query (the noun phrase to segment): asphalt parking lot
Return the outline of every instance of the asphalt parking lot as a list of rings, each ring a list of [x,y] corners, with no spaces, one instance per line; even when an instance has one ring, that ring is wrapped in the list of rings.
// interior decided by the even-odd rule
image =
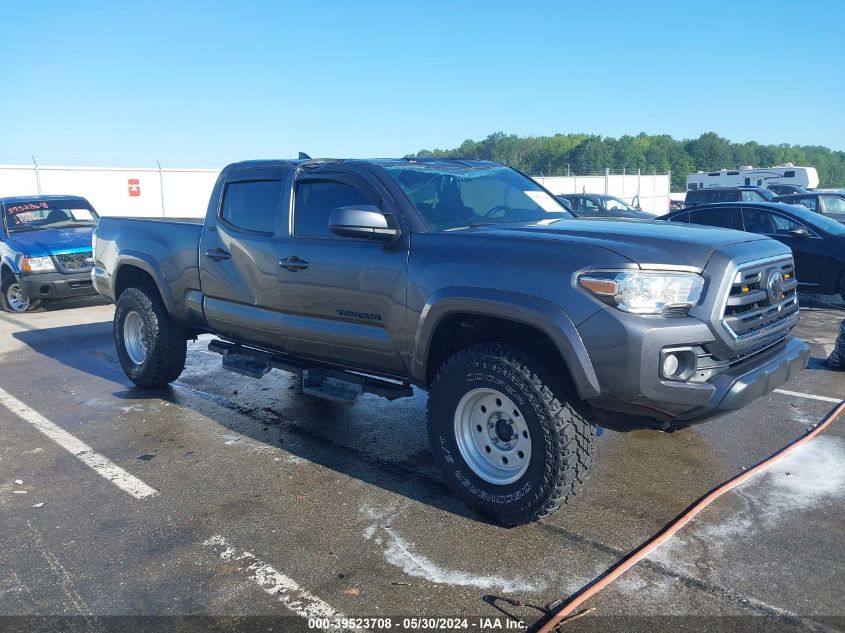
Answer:
[[[0,522],[5,545],[0,550],[0,614],[7,616],[64,616],[81,625],[105,626],[95,616],[226,616],[210,625],[238,628],[241,617],[268,616],[260,630],[308,629],[307,616],[394,617],[395,629],[403,617],[469,617],[470,631],[507,625],[507,618],[490,604],[496,596],[543,606],[572,594],[667,523],[703,493],[808,431],[845,396],[845,374],[823,367],[844,313],[820,304],[805,304],[798,334],[814,345],[811,366],[788,384],[735,415],[673,433],[605,431],[598,440],[598,462],[582,495],[548,520],[510,530],[488,524],[454,500],[434,466],[425,435],[425,393],[393,403],[368,395],[352,408],[300,395],[294,376],[274,371],[259,382],[221,370],[219,356],[206,351],[208,336],[189,345],[187,370],[172,388],[143,392],[133,387],[120,369],[111,338],[113,306],[88,300],[23,315],[0,315],[0,384],[7,405],[0,404]],[[563,629],[612,628],[641,630],[713,627],[800,630],[845,630],[845,419],[765,473],[722,498],[649,559],[588,603],[594,610]],[[530,623],[540,616],[536,610],[499,603]],[[12,414],[10,401],[26,407]]]

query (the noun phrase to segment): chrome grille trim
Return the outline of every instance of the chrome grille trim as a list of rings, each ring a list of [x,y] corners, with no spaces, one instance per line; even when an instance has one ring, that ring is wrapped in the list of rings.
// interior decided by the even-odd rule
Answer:
[[[794,263],[791,256],[781,256],[749,262],[739,266],[734,270],[731,285],[721,310],[720,324],[735,342],[748,342],[792,327],[798,322],[800,315],[794,271]],[[773,302],[766,288],[767,274],[775,269],[781,273],[782,292],[780,301]],[[734,292],[736,287],[749,286],[749,295],[761,296],[761,300],[753,302],[732,300],[743,296]],[[782,277],[789,273],[790,279],[784,282]],[[736,312],[727,314],[729,308]]]

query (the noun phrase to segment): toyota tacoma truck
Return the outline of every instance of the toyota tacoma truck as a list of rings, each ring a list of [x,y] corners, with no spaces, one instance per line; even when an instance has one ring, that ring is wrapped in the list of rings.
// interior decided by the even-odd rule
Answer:
[[[93,282],[102,295],[115,303],[114,336],[119,360],[130,380],[140,387],[160,387],[177,379],[186,361],[186,340],[204,332],[214,335],[208,349],[221,354],[223,367],[258,379],[273,368],[301,373],[304,393],[351,403],[363,391],[391,398],[411,395],[413,386],[428,391],[427,422],[433,454],[455,494],[485,516],[506,525],[524,524],[554,511],[582,487],[593,459],[597,426],[619,429],[680,427],[741,408],[790,379],[807,365],[809,345],[793,336],[799,310],[791,251],[778,241],[739,231],[659,222],[575,219],[542,187],[522,173],[494,162],[461,160],[383,159],[262,161],[236,163],[224,168],[213,190],[205,219],[201,223],[102,218],[95,232]]]
[[[0,231],[0,306],[8,312],[25,312],[38,306],[42,301],[98,294],[91,281],[92,259],[92,235],[98,216],[89,202],[84,197],[47,195],[0,198],[0,212],[3,216]]]

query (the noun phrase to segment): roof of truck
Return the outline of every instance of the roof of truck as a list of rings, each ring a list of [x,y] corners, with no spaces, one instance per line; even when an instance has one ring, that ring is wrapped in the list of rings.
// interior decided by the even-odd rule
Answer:
[[[460,164],[473,167],[496,166],[500,164],[492,161],[472,159],[427,157],[407,157],[405,158],[370,158],[364,159],[342,158],[294,159],[262,159],[241,161],[228,165],[227,168],[243,167],[286,166],[292,165],[297,166],[308,164],[335,163],[351,162],[379,164],[383,166],[392,165],[424,164],[437,166],[437,164],[450,165]]]

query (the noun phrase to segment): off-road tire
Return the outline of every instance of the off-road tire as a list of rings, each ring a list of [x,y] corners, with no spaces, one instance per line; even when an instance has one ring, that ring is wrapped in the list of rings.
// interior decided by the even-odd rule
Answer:
[[[539,362],[512,345],[494,343],[473,346],[454,355],[439,369],[431,386],[428,403],[428,427],[433,453],[455,495],[482,515],[498,523],[509,526],[531,522],[555,512],[561,505],[571,500],[583,485],[591,465],[596,434],[596,426],[589,406],[567,390],[563,382]],[[532,452],[527,470],[513,483],[502,485],[492,484],[478,476],[462,457],[455,435],[455,411],[464,395],[477,388],[491,388],[506,394],[519,408],[530,431]]]
[[[185,367],[187,338],[181,327],[170,318],[162,301],[154,287],[131,287],[123,291],[117,300],[114,321],[114,336],[117,355],[128,378],[136,385],[143,388],[155,388],[165,386],[178,378]],[[141,318],[146,333],[147,347],[146,357],[141,364],[137,364],[129,357],[124,340],[124,321],[131,312],[137,313]]]

